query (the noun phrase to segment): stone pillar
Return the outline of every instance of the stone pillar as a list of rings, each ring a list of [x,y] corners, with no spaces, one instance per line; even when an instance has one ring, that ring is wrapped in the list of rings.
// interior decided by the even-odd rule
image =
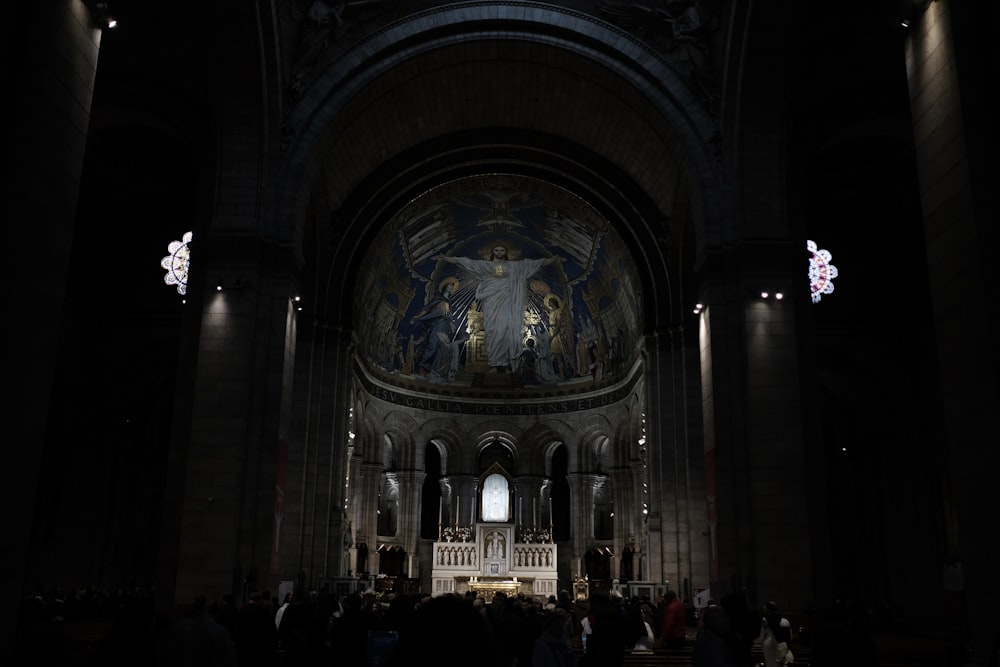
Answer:
[[[1000,319],[1000,309],[992,289],[998,243],[995,163],[1000,137],[990,96],[998,75],[993,35],[997,8],[985,12],[969,3],[941,0],[929,4],[907,34],[905,49],[930,282],[945,428],[944,443],[934,442],[932,456],[941,460],[942,485],[951,490],[952,498],[942,501],[939,520],[950,526],[940,555],[941,579],[929,587],[945,589],[941,604],[930,598],[934,616],[942,610],[951,617],[967,616],[975,662],[985,662],[997,633],[995,601],[1000,594],[995,561],[995,524],[989,517],[996,505],[995,472],[1000,466],[1000,451],[996,446],[995,410],[1000,401],[997,346],[994,338]]]
[[[452,481],[452,496],[450,512],[452,526],[465,526],[474,527],[479,519],[480,511],[478,493],[478,479],[471,475],[452,475],[448,478]]]
[[[636,496],[641,486],[637,485],[631,468],[615,466],[608,471],[612,486],[614,511],[613,522],[613,549],[614,555],[611,572],[613,579],[620,579],[621,575],[622,560],[625,548],[630,545],[634,546],[635,527],[638,521]],[[626,445],[620,437],[619,445]]]
[[[356,452],[349,462],[350,472],[350,486],[348,490],[348,514],[353,530],[353,540],[355,546],[367,538],[365,531],[365,506],[364,501],[365,497],[363,493],[365,480],[363,463],[361,457],[357,456]],[[352,568],[356,569],[356,565],[352,565]],[[356,560],[351,561],[356,564]]]
[[[358,458],[348,461],[349,450],[355,443],[351,441],[347,393],[351,339],[339,328],[314,319],[300,336],[295,388],[295,422],[299,429],[290,437],[289,490],[294,511],[288,516],[281,535],[283,547],[279,565],[283,580],[307,571],[314,582],[345,571],[343,539],[348,522],[354,531],[363,527],[354,502],[354,488],[359,480]],[[348,564],[354,570],[353,560]]]
[[[747,588],[752,605],[761,599],[782,599],[787,608],[803,608],[813,589],[809,515],[811,496],[805,462],[807,443],[803,427],[802,386],[795,309],[809,298],[801,288],[804,260],[800,247],[772,244],[733,249],[733,255],[717,258],[732,269],[717,272],[726,279],[702,291],[701,334],[703,412],[705,416],[705,459],[710,533],[713,547],[710,571],[713,593],[730,592],[734,582]],[[762,290],[784,289],[787,295],[783,300],[760,297]],[[802,540],[789,538],[801,534]]]
[[[47,2],[9,3],[0,22],[3,62],[0,66],[0,84],[4,92],[7,131],[0,176],[0,213],[7,246],[18,251],[6,253],[2,337],[6,439],[22,445],[9,448],[8,466],[17,472],[5,486],[6,507],[18,509],[9,513],[5,540],[10,547],[9,562],[0,575],[2,595],[0,645],[13,646],[23,584],[35,577],[26,576],[31,530],[54,368],[64,305],[70,253],[73,244],[79,188],[97,66],[101,32],[82,2],[75,0],[54,0]]]
[[[567,475],[571,498],[570,507],[572,534],[572,548],[577,570],[574,574],[583,574],[583,557],[588,547],[594,538],[593,530],[594,520],[593,514],[595,475],[587,473],[572,472]]]
[[[542,480],[540,491],[540,501],[543,505],[544,509],[543,518],[540,522],[542,527],[549,531],[550,540],[554,542],[554,537],[553,533],[554,527],[554,522],[552,501],[551,494],[553,487],[553,481],[547,478]]]
[[[439,508],[439,517],[437,530],[438,532],[436,540],[441,541],[443,538],[442,532],[445,526],[454,524],[449,524],[451,513],[453,490],[451,479],[448,477],[443,477],[439,479],[439,483],[441,498]],[[449,508],[448,512],[445,512],[445,508]]]
[[[677,326],[646,340],[648,358],[645,455],[650,486],[649,509],[644,532],[648,533],[648,539],[661,545],[649,555],[655,560],[649,563],[650,577],[657,581],[673,581],[677,590],[687,582],[689,587],[707,587],[709,583],[707,564],[706,505],[704,489],[703,448],[697,415],[700,407],[697,348],[687,340],[689,333],[683,326]]]
[[[675,435],[679,428],[680,420],[674,411],[675,366],[672,362],[671,339],[668,330],[648,337],[645,342],[647,357],[645,378],[647,398],[645,428],[647,462],[650,481],[649,512],[647,516],[647,528],[650,542],[658,545],[650,554],[650,577],[657,582],[677,581],[680,564],[677,552],[677,524],[675,520],[676,464]]]
[[[544,523],[548,510],[543,504],[542,490],[543,478],[535,475],[521,475],[515,479],[515,503],[513,519],[519,530],[523,527],[536,528],[548,528],[548,525]],[[523,507],[518,507],[518,503],[523,503]]]
[[[180,402],[190,401],[190,435],[188,443],[172,442],[172,447],[186,447],[182,499],[179,517],[178,559],[175,600],[184,603],[203,593],[210,598],[230,592],[234,575],[245,574],[237,597],[267,586],[275,527],[274,515],[279,443],[289,432],[298,315],[292,300],[298,291],[292,279],[295,261],[272,243],[206,232],[199,248],[202,265],[188,306],[201,308],[197,361],[192,388],[180,387]],[[327,516],[313,511],[306,524],[312,531],[327,524]]]
[[[323,564],[321,572],[334,573],[344,568],[342,537],[350,524],[352,532],[354,524],[349,513],[349,489],[344,487],[351,462],[348,457],[352,425],[348,409],[351,345],[349,333],[337,326],[324,327],[324,369],[320,380],[322,389],[315,397],[318,418],[317,423],[318,448],[315,460],[318,468],[313,503],[326,526],[322,539],[318,544],[316,559]]]
[[[357,505],[361,508],[360,512],[362,516],[361,524],[364,528],[360,530],[356,538],[358,542],[364,541],[368,545],[369,555],[369,570],[373,572],[372,568],[377,549],[379,497],[381,478],[383,471],[381,464],[366,462],[361,465],[361,482],[355,496]]]
[[[422,487],[426,476],[426,472],[415,470],[397,471],[397,478],[399,485],[399,507],[397,525],[397,536],[407,553],[408,559],[408,576],[412,578],[420,576],[419,568],[418,543],[420,535],[420,516],[422,508]]]

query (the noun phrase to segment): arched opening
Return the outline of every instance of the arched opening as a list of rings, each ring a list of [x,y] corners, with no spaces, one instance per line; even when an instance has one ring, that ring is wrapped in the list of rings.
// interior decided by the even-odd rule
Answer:
[[[613,540],[614,512],[613,500],[608,477],[600,476],[594,493],[593,526],[595,540]]]
[[[587,551],[584,558],[585,573],[592,588],[601,589],[606,589],[610,587],[611,575],[611,561],[613,553],[610,548],[594,548]]]
[[[406,551],[400,547],[382,544],[378,549],[379,561],[379,574],[385,575],[389,577],[406,577]]]
[[[393,473],[383,473],[381,481],[378,503],[378,516],[377,531],[380,536],[389,537],[395,537],[397,530],[399,491],[397,479]]]
[[[551,465],[551,472],[552,484],[550,494],[552,511],[553,541],[566,541],[570,539],[570,488],[567,480],[568,468],[568,452],[565,445],[560,445],[553,453]]]
[[[420,538],[425,539],[437,539],[443,515],[443,501],[440,482],[441,478],[441,459],[440,452],[434,444],[428,444],[425,449],[425,464],[424,468],[425,476],[421,491],[422,499],[420,521]]]
[[[619,573],[618,577],[622,584],[634,579],[635,565],[634,561],[635,551],[630,545],[623,549],[620,561]]]

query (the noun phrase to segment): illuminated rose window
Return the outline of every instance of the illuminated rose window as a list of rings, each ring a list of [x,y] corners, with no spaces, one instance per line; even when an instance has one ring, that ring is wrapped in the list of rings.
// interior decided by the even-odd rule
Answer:
[[[832,255],[828,250],[820,249],[814,241],[807,240],[807,249],[810,253],[809,268],[809,274],[812,302],[817,304],[824,294],[831,294],[834,290],[833,279],[838,276],[838,268],[831,263]]]
[[[167,272],[164,278],[166,285],[176,285],[177,292],[182,295],[186,294],[187,283],[190,261],[190,254],[189,245],[192,239],[192,232],[188,232],[183,235],[182,240],[174,240],[168,246],[169,255],[162,258],[161,266]]]

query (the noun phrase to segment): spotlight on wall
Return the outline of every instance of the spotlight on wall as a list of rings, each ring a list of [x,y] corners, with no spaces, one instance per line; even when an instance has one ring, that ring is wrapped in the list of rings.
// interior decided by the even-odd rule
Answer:
[[[899,4],[900,18],[899,23],[904,29],[908,29],[927,9],[933,0],[900,0]]]
[[[692,312],[696,315],[700,314],[704,307],[702,303],[697,303],[694,308]]]
[[[114,29],[118,23],[113,14],[110,4],[107,0],[84,0],[95,22],[102,28]]]
[[[216,287],[216,291],[221,292],[224,290],[238,290],[242,289],[242,283],[240,278],[236,278],[230,282],[226,282],[224,278],[220,277],[217,282]]]

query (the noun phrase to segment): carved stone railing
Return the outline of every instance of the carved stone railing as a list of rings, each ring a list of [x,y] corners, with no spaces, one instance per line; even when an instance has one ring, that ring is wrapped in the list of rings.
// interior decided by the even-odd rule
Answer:
[[[481,540],[466,542],[435,542],[433,546],[432,582],[434,595],[472,590],[484,593],[489,602],[493,593],[500,590],[542,597],[556,594],[558,588],[557,565],[557,546],[553,543],[510,543],[500,552],[491,551]]]

